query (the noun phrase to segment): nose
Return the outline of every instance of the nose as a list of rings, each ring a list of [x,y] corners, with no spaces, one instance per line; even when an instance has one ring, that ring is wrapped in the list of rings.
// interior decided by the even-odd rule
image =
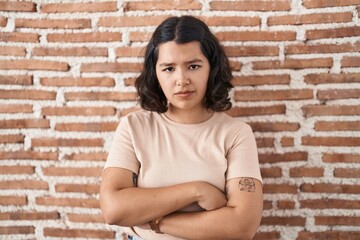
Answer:
[[[186,71],[187,70],[180,70],[179,68],[178,73],[176,76],[176,85],[179,86],[185,86],[189,84],[190,84],[190,79]]]

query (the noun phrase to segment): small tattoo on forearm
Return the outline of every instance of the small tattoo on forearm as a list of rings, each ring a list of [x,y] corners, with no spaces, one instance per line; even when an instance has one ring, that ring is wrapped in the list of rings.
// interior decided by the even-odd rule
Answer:
[[[255,183],[253,179],[251,178],[241,178],[238,185],[240,191],[254,192],[255,190]]]
[[[136,173],[133,173],[132,176],[133,186],[136,187],[137,187],[137,185],[138,177]]]

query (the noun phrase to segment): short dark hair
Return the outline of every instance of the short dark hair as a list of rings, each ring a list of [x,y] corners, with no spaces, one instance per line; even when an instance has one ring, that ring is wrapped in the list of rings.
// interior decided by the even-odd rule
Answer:
[[[232,106],[229,95],[229,91],[234,86],[229,82],[232,78],[232,74],[228,59],[223,48],[217,39],[212,33],[207,25],[203,21],[191,16],[182,16],[180,17],[171,17],[162,22],[155,30],[146,48],[143,70],[135,82],[135,86],[139,96],[139,104],[143,109],[163,113],[167,111],[167,100],[161,88],[156,75],[156,66],[159,51],[158,48],[159,44],[171,41],[181,44],[196,41],[200,42],[201,46],[201,51],[208,60],[210,65],[210,73],[204,100],[204,107],[218,112],[228,110]]]

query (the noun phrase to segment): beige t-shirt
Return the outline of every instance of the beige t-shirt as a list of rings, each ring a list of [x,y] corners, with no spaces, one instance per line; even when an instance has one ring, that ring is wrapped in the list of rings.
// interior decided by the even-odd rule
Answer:
[[[195,181],[205,181],[215,186],[224,192],[226,181],[232,178],[241,177],[251,177],[262,181],[259,166],[256,142],[250,126],[221,112],[215,112],[211,118],[204,122],[196,124],[182,124],[174,122],[162,114],[146,111],[137,111],[122,118],[115,134],[105,167],[118,167],[127,169],[138,174],[138,187],[150,188],[168,186],[181,183]],[[124,229],[130,234],[137,235],[146,240],[159,239],[169,240],[180,239],[166,234],[157,234],[150,230],[146,230],[135,227]],[[199,211],[201,207],[193,208],[189,207],[186,211]]]

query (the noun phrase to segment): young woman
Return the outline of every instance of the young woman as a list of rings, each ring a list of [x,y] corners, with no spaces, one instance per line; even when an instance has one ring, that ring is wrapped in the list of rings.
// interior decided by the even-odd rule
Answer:
[[[157,27],[146,49],[144,67],[135,84],[138,92],[140,105],[144,110],[138,111],[123,117],[116,131],[112,146],[103,173],[100,195],[101,207],[105,219],[108,224],[123,226],[130,239],[160,240],[189,239],[252,239],[260,223],[262,211],[262,188],[256,144],[251,128],[246,124],[223,113],[231,107],[228,91],[233,87],[230,83],[232,76],[227,58],[222,47],[206,25],[199,19],[190,16],[170,17]]]

